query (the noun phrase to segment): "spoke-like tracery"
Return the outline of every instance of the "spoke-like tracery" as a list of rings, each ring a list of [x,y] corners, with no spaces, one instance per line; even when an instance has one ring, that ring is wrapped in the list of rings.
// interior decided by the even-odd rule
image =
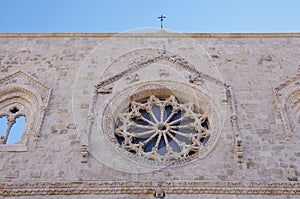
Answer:
[[[115,131],[115,136],[122,148],[123,148],[132,153],[152,160],[161,161],[172,159],[178,159],[190,156],[199,152],[204,148],[210,137],[210,127],[208,117],[199,110],[195,104],[189,103],[179,103],[175,96],[172,95],[165,99],[158,98],[152,94],[145,102],[132,101],[128,112],[118,115],[118,120],[117,127]]]

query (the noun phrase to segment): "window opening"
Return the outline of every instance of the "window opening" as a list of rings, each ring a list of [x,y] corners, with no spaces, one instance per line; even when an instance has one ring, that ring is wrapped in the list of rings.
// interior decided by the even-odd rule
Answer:
[[[1,117],[0,118],[0,144],[4,144],[4,142],[6,135],[6,131],[8,127],[8,121],[7,117],[3,116]]]
[[[24,116],[21,116],[17,118],[16,119],[15,125],[14,123],[10,131],[6,144],[17,144],[21,139],[25,125],[25,123],[26,121]]]
[[[115,135],[116,138],[121,147],[133,154],[148,157],[152,160],[155,156],[159,159],[168,159],[169,156],[182,158],[197,154],[207,143],[210,137],[210,127],[208,117],[199,110],[197,106],[191,103],[180,103],[173,94],[167,98],[160,98],[153,95],[143,102],[132,101],[128,110],[124,113],[119,115]]]
[[[8,120],[7,117],[1,117],[0,120],[0,133],[1,131],[0,138],[0,144],[17,144],[21,139],[22,134],[24,129],[26,120],[25,121],[25,116],[20,116],[11,120]],[[12,112],[11,110],[16,111],[17,108],[14,108],[9,111]]]
[[[20,110],[16,107],[12,107],[14,108],[10,109],[10,112],[13,113],[13,114],[18,112]]]

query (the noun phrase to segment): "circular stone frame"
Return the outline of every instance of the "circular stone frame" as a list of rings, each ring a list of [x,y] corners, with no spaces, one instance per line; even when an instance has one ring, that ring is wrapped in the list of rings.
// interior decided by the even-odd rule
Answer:
[[[186,163],[198,159],[204,158],[208,153],[212,151],[220,135],[220,129],[221,123],[218,109],[214,104],[206,90],[200,90],[183,83],[167,81],[160,81],[156,82],[149,82],[136,85],[119,92],[111,96],[109,100],[105,100],[108,103],[102,104],[103,109],[98,112],[104,115],[98,118],[99,126],[101,130],[114,146],[114,148],[122,154],[134,160],[146,164],[144,165],[163,166],[171,166]],[[142,101],[150,97],[152,95],[165,98],[171,95],[175,96],[179,101],[193,104],[207,116],[209,124],[210,137],[202,148],[196,153],[189,156],[181,157],[179,156],[175,158],[167,155],[163,157],[149,158],[132,153],[122,147],[115,136],[116,125],[118,120],[119,115],[127,111],[129,106],[132,101]]]

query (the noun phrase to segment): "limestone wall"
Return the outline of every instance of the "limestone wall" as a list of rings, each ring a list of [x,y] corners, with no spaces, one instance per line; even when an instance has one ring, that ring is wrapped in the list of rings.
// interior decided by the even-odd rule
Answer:
[[[300,95],[291,95],[299,90],[300,50],[300,35],[287,34],[219,35],[192,34],[187,36],[168,34],[163,35],[149,34],[118,35],[111,39],[109,34],[13,35],[2,34],[0,38],[0,86],[4,87],[15,82],[30,86],[29,81],[18,80],[19,76],[6,80],[6,77],[20,70],[24,73],[27,79],[33,78],[36,86],[40,84],[50,88],[51,92],[38,136],[28,128],[26,134],[26,150],[8,149],[0,145],[0,193],[4,196],[56,195],[48,198],[61,198],[57,195],[73,195],[76,199],[91,194],[102,195],[107,199],[109,194],[111,198],[151,198],[158,182],[162,182],[162,187],[170,198],[181,198],[179,194],[187,194],[192,198],[200,198],[200,193],[205,198],[220,197],[253,198],[279,196],[283,198],[289,195],[296,198],[300,196],[300,143],[298,110]],[[210,82],[209,77],[203,78],[204,86],[191,83],[190,87],[202,87],[210,91],[220,113],[220,135],[209,153],[204,156],[186,163],[170,166],[166,165],[160,166],[147,165],[115,149],[106,136],[100,141],[90,140],[90,134],[94,135],[93,139],[102,133],[97,126],[97,118],[103,118],[96,110],[94,123],[89,125],[94,86],[119,73],[129,64],[137,63],[142,59],[153,56],[151,51],[143,51],[150,48],[162,53],[166,51],[180,56],[202,73],[215,79]],[[120,94],[125,88],[132,88],[142,82],[158,80],[173,81],[188,85],[190,81],[189,72],[170,63],[167,59],[151,67],[125,75],[122,81],[113,85]],[[225,84],[223,92],[214,83],[216,79]],[[83,158],[85,144],[89,152],[88,159]],[[106,98],[101,99],[94,107],[101,109],[102,99],[104,105]],[[168,73],[169,77],[155,76],[156,72]],[[135,82],[130,82],[136,73],[140,78]],[[98,148],[104,144],[109,148]],[[292,96],[294,100],[288,100],[288,96]],[[112,149],[103,152],[99,149]],[[179,78],[174,80],[177,73]]]

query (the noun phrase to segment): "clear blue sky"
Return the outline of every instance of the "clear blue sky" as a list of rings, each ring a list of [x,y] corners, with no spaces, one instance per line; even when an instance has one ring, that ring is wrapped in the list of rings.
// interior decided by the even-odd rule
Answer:
[[[147,27],[159,27],[160,23],[157,17],[162,14],[167,17],[164,24],[165,28],[171,29],[180,32],[278,32],[300,32],[300,0],[159,0],[52,0],[0,0],[1,5],[0,20],[0,32],[5,33],[10,32],[113,32],[117,33],[126,31],[131,29]]]

